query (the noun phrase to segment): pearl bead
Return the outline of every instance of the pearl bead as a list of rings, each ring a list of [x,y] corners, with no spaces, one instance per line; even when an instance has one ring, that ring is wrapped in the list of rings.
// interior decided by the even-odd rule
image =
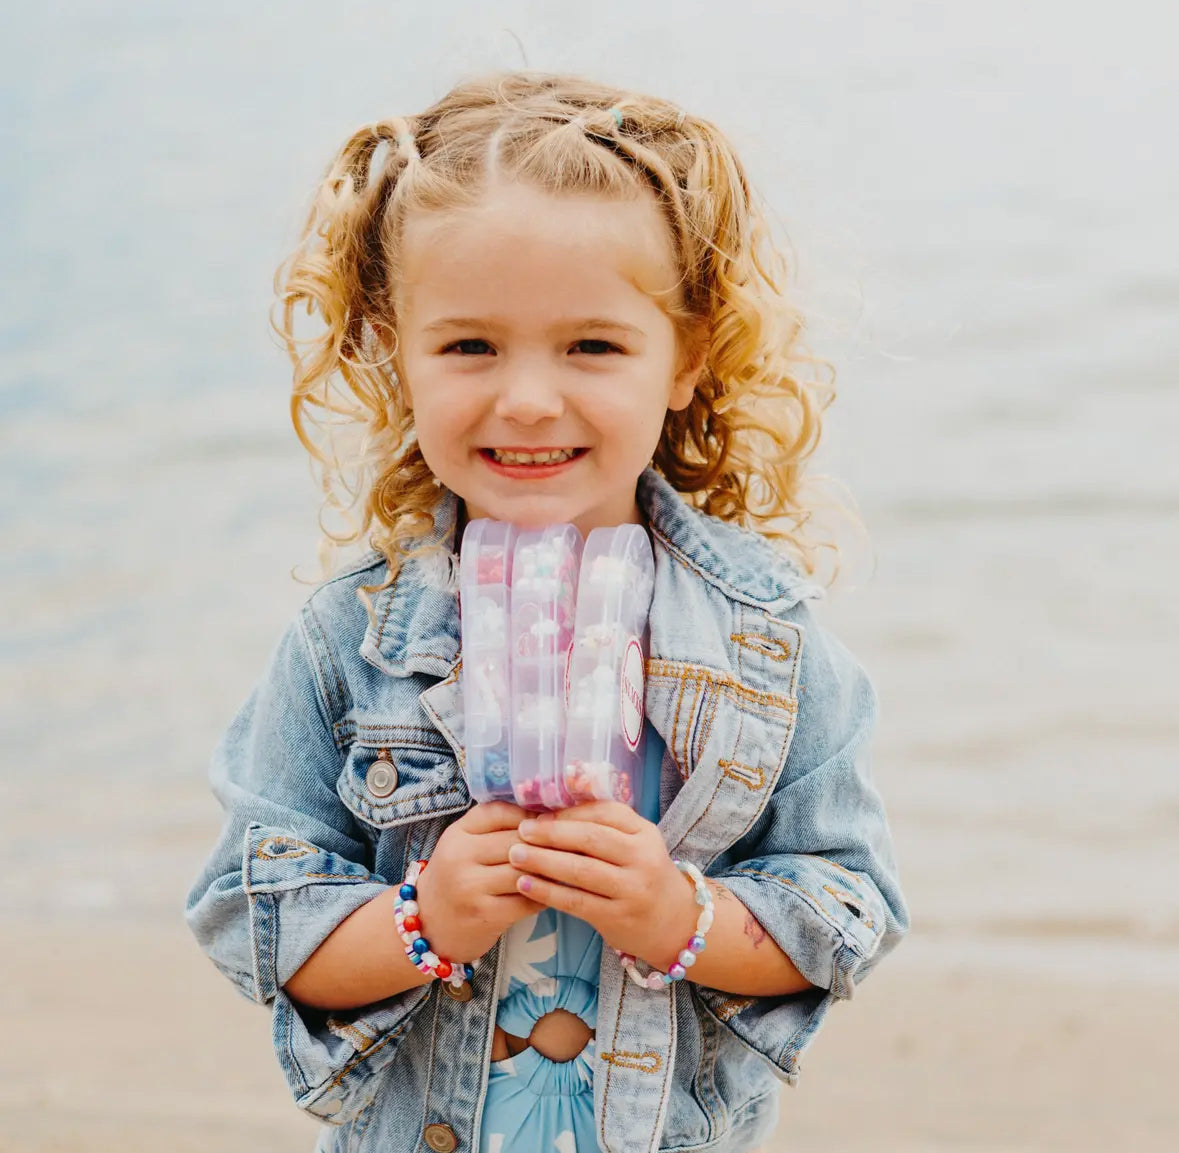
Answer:
[[[412,899],[404,901],[401,912],[404,917],[417,916],[420,911],[418,903]]]
[[[685,967],[681,964],[677,962],[672,964],[668,970],[667,976],[674,981],[682,979],[686,973]]]
[[[450,963],[444,960],[439,960],[436,966],[436,972],[438,977],[442,979],[448,978],[452,972],[452,967]]]
[[[678,961],[679,965],[685,968],[689,967],[695,964],[696,960],[695,954],[689,949],[684,949],[678,955]]]
[[[705,949],[706,941],[704,937],[700,935],[694,935],[689,942],[689,948],[695,953],[699,953]]]

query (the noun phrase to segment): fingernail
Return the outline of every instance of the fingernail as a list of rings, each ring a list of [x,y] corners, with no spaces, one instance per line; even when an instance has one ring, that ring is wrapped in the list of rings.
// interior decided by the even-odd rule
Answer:
[[[519,864],[527,858],[527,851],[525,847],[521,845],[513,845],[509,851],[509,861],[513,864]]]
[[[518,829],[519,833],[523,836],[527,836],[533,833],[536,827],[536,819],[525,819],[520,822]]]
[[[527,893],[532,889],[532,878],[525,876],[518,879],[518,887],[519,891]]]

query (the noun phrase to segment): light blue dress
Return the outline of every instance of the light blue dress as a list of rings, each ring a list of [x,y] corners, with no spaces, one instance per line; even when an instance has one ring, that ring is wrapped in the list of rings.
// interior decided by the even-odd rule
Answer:
[[[480,1153],[596,1153],[598,1147],[594,1121],[593,1070],[596,1043],[592,1037],[579,1055],[566,1062],[555,1062],[530,1047],[516,1055],[491,1064],[481,1126]],[[579,1016],[591,1030],[596,1026],[601,936],[586,923],[564,913],[547,910],[516,923],[505,936],[496,1024],[512,1035],[527,1038],[538,1018],[558,1007]],[[656,731],[647,723],[643,778],[637,791],[637,811],[652,822],[658,819],[661,765],[664,746]]]

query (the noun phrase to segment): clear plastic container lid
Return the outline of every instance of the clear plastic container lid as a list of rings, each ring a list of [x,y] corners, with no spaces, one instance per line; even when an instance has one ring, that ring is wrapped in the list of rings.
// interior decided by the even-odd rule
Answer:
[[[559,808],[570,803],[561,788],[565,726],[567,668],[574,628],[583,540],[574,525],[558,524],[535,530],[519,531],[514,552],[510,623],[512,716],[511,735],[511,777],[517,804],[530,809]]]
[[[644,669],[648,649],[647,623],[654,585],[654,558],[646,531],[640,524],[594,529],[587,539],[581,566],[574,643],[572,653],[564,764],[564,790],[572,804],[595,799],[620,801],[638,807],[644,755]]]
[[[460,603],[463,658],[461,680],[464,701],[466,764],[469,791],[476,801],[514,800],[510,768],[510,648],[508,639],[513,551],[517,532],[513,525],[484,519],[470,521],[462,538],[460,568]]]

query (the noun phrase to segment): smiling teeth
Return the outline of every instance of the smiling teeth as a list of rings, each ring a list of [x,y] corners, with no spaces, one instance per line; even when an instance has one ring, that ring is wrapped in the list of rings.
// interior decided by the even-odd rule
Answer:
[[[576,449],[561,450],[530,453],[504,451],[492,449],[492,455],[497,462],[508,464],[536,464],[559,463],[571,458],[576,454]]]

